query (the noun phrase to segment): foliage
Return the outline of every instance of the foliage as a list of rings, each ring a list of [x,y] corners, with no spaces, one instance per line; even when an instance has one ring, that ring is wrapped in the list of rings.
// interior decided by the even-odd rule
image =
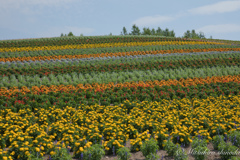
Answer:
[[[117,154],[118,158],[120,159],[118,160],[129,160],[131,156],[130,149],[126,147],[121,147],[123,148],[118,149]]]
[[[173,156],[174,156],[174,160],[188,160],[188,155],[184,150],[183,148],[179,147],[178,147],[176,151]]]
[[[223,160],[227,160],[232,158],[231,157],[238,155],[237,154],[238,147],[234,146],[230,143],[229,142],[227,143],[223,141],[221,141],[218,146],[218,150],[220,151],[220,155]]]
[[[102,146],[98,144],[95,144],[93,145],[89,148],[83,152],[83,159],[94,160],[101,160],[101,159],[104,155],[105,153]]]
[[[177,153],[175,152],[179,149],[177,148],[180,148],[180,145],[177,144],[176,146],[172,141],[168,139],[169,140],[165,140],[163,144],[164,146],[164,151],[165,149],[169,157],[170,156],[175,156],[173,155]]]
[[[159,160],[160,158],[160,156],[155,153],[150,153],[152,154],[148,154],[145,159],[148,160]]]
[[[51,158],[53,160],[72,160],[72,157],[69,153],[69,149],[66,148],[56,147],[54,151],[53,150],[51,154],[50,152]]]
[[[149,154],[153,154],[157,152],[155,151],[159,149],[159,147],[156,140],[152,138],[150,140],[146,140],[145,143],[144,141],[140,148],[140,150],[143,154],[146,158]]]
[[[212,143],[215,150],[219,150],[218,146],[219,146],[220,143],[224,141],[224,136],[222,135],[217,135],[213,137]]]

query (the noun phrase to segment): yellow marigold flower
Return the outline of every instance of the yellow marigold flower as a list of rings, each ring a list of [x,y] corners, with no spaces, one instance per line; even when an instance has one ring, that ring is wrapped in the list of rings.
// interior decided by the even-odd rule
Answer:
[[[54,155],[55,153],[56,152],[52,151],[51,150],[50,155]]]
[[[180,141],[183,142],[185,140],[182,138],[180,138]]]
[[[139,148],[136,148],[136,151],[139,151]]]
[[[189,137],[188,139],[191,144],[192,141]]]
[[[20,148],[20,151],[24,151],[24,148]]]
[[[36,152],[40,152],[40,149],[36,147],[36,149],[35,147]]]
[[[83,147],[81,147],[79,148],[80,152],[83,152],[84,151]]]
[[[29,151],[27,151],[26,150],[25,155],[30,155]]]
[[[3,156],[3,160],[7,160],[8,158],[5,156]]]

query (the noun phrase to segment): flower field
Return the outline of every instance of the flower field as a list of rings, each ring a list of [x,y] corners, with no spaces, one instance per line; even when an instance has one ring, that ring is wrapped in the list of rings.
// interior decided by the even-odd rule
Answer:
[[[66,148],[68,154],[72,153],[73,159],[90,159],[94,155],[90,148],[96,144],[100,144],[104,150],[104,155],[114,155],[129,142],[131,152],[143,151],[142,144],[146,142],[151,138],[157,142],[158,149],[165,150],[168,141],[184,146],[190,146],[197,137],[205,139],[207,143],[213,143],[217,136],[231,137],[234,132],[239,134],[230,140],[233,146],[240,147],[240,45],[222,41],[220,42],[151,36],[98,36],[96,37],[79,37],[0,41],[0,159],[9,160],[31,160],[46,157],[54,160],[61,156],[59,150]],[[236,141],[239,135],[239,142]],[[85,158],[86,153],[89,157]]]

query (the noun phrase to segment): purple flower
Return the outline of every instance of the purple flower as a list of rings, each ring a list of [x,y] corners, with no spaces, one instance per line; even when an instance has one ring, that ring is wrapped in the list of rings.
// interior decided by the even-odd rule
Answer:
[[[113,146],[112,150],[113,152],[114,157],[115,155],[115,146]]]
[[[81,160],[83,160],[83,153],[81,153]]]
[[[225,134],[224,139],[225,143],[227,140],[227,134]]]

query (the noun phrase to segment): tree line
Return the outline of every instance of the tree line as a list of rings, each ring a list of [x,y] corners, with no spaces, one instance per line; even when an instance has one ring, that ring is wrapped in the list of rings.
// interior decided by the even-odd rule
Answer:
[[[152,28],[152,29],[144,27],[142,33],[139,28],[139,27],[134,24],[132,27],[131,33],[130,31],[128,34],[126,27],[123,27],[121,34],[122,35],[155,35],[162,36],[171,37],[175,37],[175,33],[172,29],[171,31],[167,28],[164,30],[163,30],[159,27],[156,29]]]
[[[169,30],[168,28],[164,29],[162,29],[159,27],[156,29],[152,28],[152,29],[145,27],[144,27],[142,31],[139,28],[139,27],[134,24],[132,27],[130,32],[128,34],[126,27],[123,27],[123,28],[120,34],[123,35],[154,35],[159,36],[172,37],[176,37],[175,34],[174,30]],[[204,39],[206,38],[203,32],[195,33],[197,32],[193,29],[192,31],[188,30],[183,34],[182,38],[187,38],[200,39]],[[68,37],[73,36],[75,35],[71,32],[68,32],[70,33],[63,35],[65,34],[61,33],[61,37]],[[212,39],[212,36],[210,36],[210,39]],[[108,34],[111,35],[112,35],[112,33]],[[83,36],[83,34],[79,35],[82,36]]]

